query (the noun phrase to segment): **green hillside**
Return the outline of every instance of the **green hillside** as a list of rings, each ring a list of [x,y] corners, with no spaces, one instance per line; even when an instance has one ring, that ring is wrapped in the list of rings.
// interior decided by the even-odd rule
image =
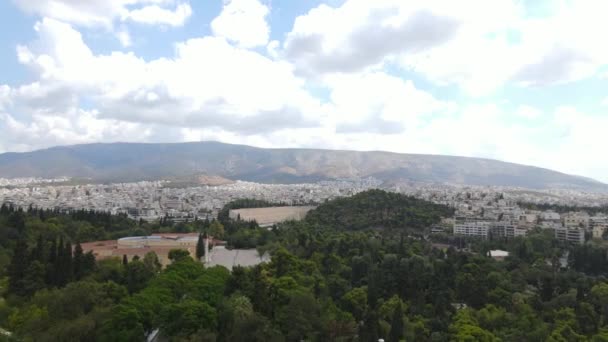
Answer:
[[[404,195],[380,190],[369,190],[350,197],[340,198],[329,201],[319,206],[308,214],[306,219],[308,223],[333,227],[337,229],[358,230],[369,228],[388,228],[420,230],[440,221],[441,217],[453,216],[453,210],[445,206],[432,203],[427,201]]]

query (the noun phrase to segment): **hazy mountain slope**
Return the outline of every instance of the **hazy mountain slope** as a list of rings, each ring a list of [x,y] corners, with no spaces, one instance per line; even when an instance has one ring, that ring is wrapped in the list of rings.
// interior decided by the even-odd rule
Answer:
[[[518,186],[530,188],[567,188],[608,191],[608,185],[586,178],[568,175],[545,169],[485,159],[429,155],[302,149],[265,149],[214,142],[166,144],[140,144],[124,143],[79,145],[53,148],[25,153],[12,153],[0,154],[0,177],[86,177],[101,181],[126,181],[186,176],[201,173],[235,179],[263,182],[289,183],[348,177],[363,177],[372,176],[382,180],[392,182],[396,181],[445,182],[462,184]]]

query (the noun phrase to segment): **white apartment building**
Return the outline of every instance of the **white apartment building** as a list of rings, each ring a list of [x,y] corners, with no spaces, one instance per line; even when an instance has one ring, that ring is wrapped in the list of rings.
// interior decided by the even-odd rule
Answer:
[[[516,222],[512,221],[499,221],[495,222],[492,222],[491,227],[491,232],[493,237],[498,237],[513,238],[521,236],[525,236],[527,233],[527,229],[519,226]]]
[[[483,220],[472,218],[457,218],[454,224],[454,234],[457,235],[480,237],[487,240],[489,237],[500,238],[512,238],[520,236],[525,236],[527,233],[527,229],[519,226],[515,221],[499,221]]]
[[[470,219],[465,220],[456,220],[454,224],[454,234],[457,235],[469,236],[480,237],[487,240],[490,231],[491,223],[490,221],[485,221]]]
[[[585,231],[582,229],[564,227],[560,227],[555,229],[555,238],[561,241],[566,241],[581,244],[585,243]]]
[[[586,229],[589,227],[590,219],[589,214],[582,212],[573,212],[566,214],[563,218],[563,223],[565,227],[572,228],[582,228]]]

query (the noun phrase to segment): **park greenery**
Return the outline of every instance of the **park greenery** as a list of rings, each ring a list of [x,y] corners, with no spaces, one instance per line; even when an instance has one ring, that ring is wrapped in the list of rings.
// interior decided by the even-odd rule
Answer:
[[[0,327],[12,334],[1,338],[18,341],[143,341],[151,334],[158,334],[171,341],[376,341],[380,338],[391,341],[608,341],[608,274],[607,249],[601,245],[567,245],[554,240],[549,232],[537,229],[525,238],[486,241],[466,240],[467,249],[457,249],[448,241],[438,245],[426,235],[430,226],[453,212],[448,208],[413,198],[374,190],[322,204],[303,221],[282,223],[269,230],[260,228],[257,224],[221,217],[220,221],[195,220],[185,224],[136,222],[124,217],[84,211],[70,214],[32,209],[21,210],[4,206],[0,212],[0,259],[3,299],[0,303]],[[208,268],[179,249],[171,253],[172,264],[162,269],[155,255],[150,253],[140,260],[105,259],[96,262],[78,247],[82,242],[136,234],[177,230],[216,234],[236,245],[252,247],[271,254],[271,261],[251,268],[235,267],[231,272],[220,266]],[[486,256],[489,249],[506,249],[512,254],[503,262]]]

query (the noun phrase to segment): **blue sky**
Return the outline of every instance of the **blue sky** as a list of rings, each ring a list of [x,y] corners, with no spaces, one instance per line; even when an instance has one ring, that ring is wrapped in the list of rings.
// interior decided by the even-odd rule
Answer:
[[[0,152],[32,150],[57,145],[94,142],[133,141],[152,142],[213,140],[267,147],[313,147],[486,157],[554,169],[608,182],[608,160],[603,158],[608,114],[608,49],[603,42],[608,26],[602,15],[608,8],[604,1],[463,0],[457,4],[452,1],[347,0],[311,1],[275,0],[93,0],[82,2],[63,0],[13,0],[0,2],[0,17],[5,29],[0,32],[0,132]]]

